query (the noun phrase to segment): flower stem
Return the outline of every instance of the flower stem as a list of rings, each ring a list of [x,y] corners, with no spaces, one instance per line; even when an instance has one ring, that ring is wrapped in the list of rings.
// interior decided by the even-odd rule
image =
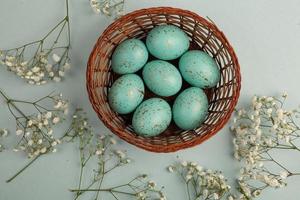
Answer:
[[[40,156],[41,155],[43,154],[40,154],[34,158],[26,165],[14,175],[10,178],[7,180],[6,179],[6,183],[10,183],[12,181],[26,169],[37,160]]]
[[[8,106],[11,105],[26,119],[27,119],[27,117],[16,105],[10,98],[11,97],[8,97],[0,88],[0,93],[5,99]],[[12,112],[10,108],[9,110]],[[13,112],[12,114],[14,115]]]
[[[71,33],[70,28],[70,24],[69,9],[69,0],[66,0],[66,8],[67,12],[66,10],[67,14],[67,18],[66,19],[68,23],[67,24],[68,28],[67,26],[68,30],[68,46],[70,46],[71,40],[71,34],[70,36]]]
[[[97,191],[108,192],[118,193],[125,194],[135,196],[135,194],[133,193],[121,191],[115,190],[111,188],[106,188],[108,189],[70,189],[70,192],[99,192]]]
[[[9,101],[11,99],[1,90],[3,89],[0,89],[0,93],[5,99],[5,100]]]

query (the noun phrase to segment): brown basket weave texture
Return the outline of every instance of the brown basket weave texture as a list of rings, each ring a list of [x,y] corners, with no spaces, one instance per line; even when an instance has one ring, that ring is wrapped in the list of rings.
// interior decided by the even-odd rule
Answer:
[[[229,43],[224,34],[219,30],[215,24],[190,11],[168,7],[157,7],[138,10],[128,14],[120,18],[110,25],[102,34],[95,45],[89,59],[87,69],[87,88],[90,100],[95,111],[106,126],[115,134],[126,141],[136,146],[149,151],[156,152],[172,152],[197,145],[206,140],[218,132],[228,121],[238,100],[241,84],[241,79],[239,63],[232,47]],[[206,91],[209,99],[209,113],[207,118],[203,124],[197,129],[189,131],[184,131],[176,127],[173,122],[164,133],[158,136],[149,138],[138,136],[134,131],[131,124],[131,115],[120,115],[112,110],[108,104],[107,95],[109,89],[117,76],[111,70],[111,56],[117,45],[126,39],[131,38],[137,38],[144,39],[149,31],[154,27],[162,24],[171,24],[179,27],[186,32],[190,39],[191,43],[191,49],[198,49],[206,52],[213,57],[218,64],[221,72],[221,80],[215,88]],[[152,96],[149,91],[145,95],[147,99]],[[171,105],[174,98],[166,99]]]

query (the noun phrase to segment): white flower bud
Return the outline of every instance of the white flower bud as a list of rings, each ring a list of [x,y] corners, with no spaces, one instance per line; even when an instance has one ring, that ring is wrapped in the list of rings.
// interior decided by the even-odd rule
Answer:
[[[54,53],[52,56],[53,61],[55,62],[59,62],[61,59],[61,57]]]
[[[52,147],[56,146],[57,144],[56,140],[55,142],[54,140],[51,144]]]
[[[52,124],[57,124],[60,120],[60,118],[58,117],[54,117],[52,121],[54,123]]]
[[[64,71],[65,70],[69,70],[71,67],[70,63],[66,62],[63,66]]]
[[[154,188],[156,187],[156,183],[154,181],[150,180],[148,183],[148,186],[153,189]]]
[[[62,107],[63,105],[64,104],[60,101],[58,101],[54,106],[55,109],[58,109]]]
[[[280,171],[280,176],[282,179],[286,179],[288,177],[289,173],[286,171],[282,171],[281,173]]]
[[[169,172],[173,173],[174,171],[174,167],[172,166],[170,166],[167,168]]]
[[[48,148],[44,147],[39,151],[42,153],[46,153],[47,149]]]
[[[54,77],[54,72],[49,72],[49,77]]]
[[[189,174],[187,175],[186,175],[185,179],[187,183],[192,177],[193,176]]]
[[[181,164],[183,167],[186,167],[188,163],[186,161],[182,161]]]
[[[13,65],[13,63],[9,61],[6,61],[5,63],[8,67],[12,67]]]
[[[102,155],[103,151],[101,150],[96,150],[95,154],[98,155]]]
[[[50,119],[52,116],[52,112],[47,112],[45,115],[46,120],[47,119]]]
[[[64,77],[65,74],[64,71],[59,71],[58,73],[60,77]]]
[[[32,141],[34,140],[30,140],[26,143],[30,146],[32,146],[34,142]]]
[[[22,129],[18,129],[16,132],[17,137],[18,136],[22,134],[23,134],[23,130]]]
[[[40,71],[40,68],[38,67],[34,67],[30,70],[35,73],[36,73]]]
[[[53,129],[51,129],[48,131],[48,135],[52,135],[53,133]]]

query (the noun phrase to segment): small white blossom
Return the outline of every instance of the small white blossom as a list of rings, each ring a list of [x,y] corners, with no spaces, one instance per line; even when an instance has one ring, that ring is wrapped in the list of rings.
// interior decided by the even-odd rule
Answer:
[[[52,121],[54,123],[52,124],[57,124],[60,120],[60,118],[58,117],[54,117]]]
[[[47,149],[48,148],[44,147],[39,151],[42,153],[46,153]]]
[[[167,168],[169,172],[173,173],[174,171],[174,167],[172,166],[168,166],[168,168]]]
[[[280,176],[282,179],[286,179],[288,177],[289,173],[286,171],[282,171],[281,173],[280,171]]]
[[[156,187],[156,183],[154,181],[150,180],[148,183],[148,186],[153,189],[154,188]]]
[[[61,59],[61,57],[54,53],[52,56],[53,61],[55,62],[59,62]]]
[[[98,155],[102,155],[103,154],[103,150],[96,150],[95,154]]]
[[[18,129],[16,132],[17,137],[18,136],[23,134],[23,130],[22,129]]]

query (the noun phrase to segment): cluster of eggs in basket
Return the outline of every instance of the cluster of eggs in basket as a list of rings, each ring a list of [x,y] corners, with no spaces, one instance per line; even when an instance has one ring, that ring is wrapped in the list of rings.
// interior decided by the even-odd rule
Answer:
[[[208,99],[203,89],[215,87],[220,79],[220,72],[216,63],[213,58],[203,51],[195,50],[188,50],[190,45],[189,39],[186,33],[178,27],[171,25],[160,25],[152,29],[147,35],[145,44],[140,39],[128,39],[119,44],[113,53],[111,62],[113,71],[121,76],[113,83],[108,93],[108,99],[110,107],[116,112],[120,114],[128,114],[133,112],[132,121],[132,125],[135,132],[140,135],[146,137],[156,136],[165,131],[173,120],[178,127],[184,130],[189,130],[197,128],[206,118],[208,111]],[[144,100],[145,87],[157,96]],[[178,94],[172,106],[169,103],[162,98],[172,96]],[[183,78],[190,86],[180,92],[183,82]],[[169,62],[179,58],[178,68]],[[156,59],[148,61],[149,53]],[[141,71],[141,77],[135,72]]]

